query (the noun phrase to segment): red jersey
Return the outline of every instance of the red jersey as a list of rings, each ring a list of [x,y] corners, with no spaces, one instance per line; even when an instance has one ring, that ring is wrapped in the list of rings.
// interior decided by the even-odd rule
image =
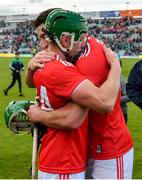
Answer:
[[[106,160],[107,159],[111,159],[121,155],[125,153],[132,148],[133,144],[132,138],[126,125],[125,122],[120,106],[120,93],[119,93],[115,106],[112,112],[110,113],[104,114],[98,113],[92,110],[89,111],[89,153],[91,158],[100,160],[102,159]],[[94,38],[89,38],[85,52],[76,63],[76,67],[78,67],[80,71],[98,87],[102,85],[102,84],[107,78],[110,68],[107,61],[103,48],[103,44],[98,40]]]
[[[78,173],[84,171],[86,167],[87,156],[88,132],[88,123],[87,118],[84,122],[81,127],[75,130],[59,130],[51,128],[47,128],[47,133],[42,137],[42,141],[40,151],[38,166],[39,170],[49,173]],[[40,105],[42,109],[49,110],[60,108],[64,105],[71,99],[71,95],[73,92],[86,78],[80,74],[75,66],[68,62],[60,60],[56,57],[54,60],[48,63],[44,64],[44,68],[41,70],[37,70],[34,74],[34,83],[37,89],[37,93],[40,99]]]

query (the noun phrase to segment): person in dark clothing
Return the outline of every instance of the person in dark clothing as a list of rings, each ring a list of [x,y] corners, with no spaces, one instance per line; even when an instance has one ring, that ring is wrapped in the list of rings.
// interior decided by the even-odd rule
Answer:
[[[128,81],[126,85],[126,89],[129,99],[136,105],[141,109],[142,109],[142,60],[141,60],[137,62],[131,70],[129,75],[128,77]]]
[[[126,82],[124,77],[121,73],[120,80],[121,94],[121,101],[120,106],[121,104],[122,113],[123,113],[126,124],[127,124],[128,118],[128,108],[127,104],[130,100],[127,94],[126,89]]]
[[[126,81],[122,73],[120,77],[120,81],[121,95],[121,99],[120,104],[123,115],[126,123],[127,125],[128,117],[128,108],[127,104],[130,100],[127,94],[126,89]],[[119,55],[118,55],[121,67],[122,69],[122,62]]]
[[[11,72],[12,78],[12,80],[10,84],[7,88],[3,90],[4,94],[5,95],[7,96],[8,95],[8,91],[15,85],[17,79],[18,83],[19,89],[19,96],[23,96],[22,91],[22,87],[21,76],[20,72],[24,70],[24,65],[21,60],[20,58],[20,54],[21,53],[17,52],[15,53],[15,57],[10,64],[9,68],[11,69],[12,73]]]

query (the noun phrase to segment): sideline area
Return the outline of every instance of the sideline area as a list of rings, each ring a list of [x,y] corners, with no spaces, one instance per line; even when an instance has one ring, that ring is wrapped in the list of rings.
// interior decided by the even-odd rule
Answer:
[[[0,53],[0,57],[15,57],[15,54],[9,53]],[[33,55],[31,54],[20,54],[20,57],[33,57]]]
[[[125,59],[142,59],[142,55],[138,55],[140,56],[120,56],[120,58]],[[8,53],[0,53],[0,57],[14,57],[15,55],[16,54]],[[20,57],[33,57],[33,55],[31,54],[20,54]]]

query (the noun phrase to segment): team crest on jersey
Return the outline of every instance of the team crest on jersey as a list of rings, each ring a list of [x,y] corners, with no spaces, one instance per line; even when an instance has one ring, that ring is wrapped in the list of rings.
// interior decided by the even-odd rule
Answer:
[[[97,145],[96,150],[97,153],[101,153],[102,151],[102,145]]]

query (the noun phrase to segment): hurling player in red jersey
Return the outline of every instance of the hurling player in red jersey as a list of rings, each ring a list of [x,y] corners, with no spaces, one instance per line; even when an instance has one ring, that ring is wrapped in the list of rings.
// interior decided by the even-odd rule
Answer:
[[[89,156],[91,160],[91,164],[93,161],[93,166],[92,177],[96,179],[102,179],[106,178],[111,179],[132,179],[133,161],[133,142],[128,128],[126,125],[125,120],[122,113],[120,105],[120,100],[121,96],[119,91],[117,99],[113,110],[111,113],[101,114],[91,109],[88,114],[89,122]],[[84,52],[76,63],[76,67],[78,67],[80,71],[88,77],[96,86],[100,87],[107,78],[109,70],[108,64],[103,52],[103,44],[99,40],[95,38],[89,37],[86,48]]]
[[[79,71],[73,64],[66,61],[66,58],[71,58],[77,55],[86,45],[86,35],[87,29],[85,21],[79,14],[60,9],[52,10],[47,17],[46,24],[46,32],[41,31],[41,26],[37,28],[38,33],[41,39],[45,33],[49,34],[46,38],[48,48],[43,51],[43,57],[46,53],[46,51],[51,51],[56,54],[52,61],[41,66],[37,63],[33,64],[32,59],[28,66],[26,74],[26,82],[29,87],[37,87],[37,93],[40,99],[40,108],[38,107],[31,106],[28,112],[29,119],[34,122],[37,121],[44,124],[46,121],[46,114],[47,112],[61,107],[71,100],[81,105],[105,113],[111,111],[115,103],[120,83],[120,66],[117,58],[110,49],[107,54],[110,58],[110,71],[106,81],[99,89],[84,76]],[[84,179],[87,158],[88,128],[88,118],[85,119],[87,110],[83,107],[77,105],[73,105],[78,109],[77,115],[74,114],[76,119],[82,119],[83,122],[79,128],[74,130],[57,130],[53,128],[49,128],[42,138],[38,167],[39,171],[39,178],[46,178]],[[54,30],[53,24],[59,29],[53,34],[57,37],[52,36],[52,31]],[[60,29],[62,22],[65,28],[64,31]],[[68,106],[72,107],[72,102]],[[37,67],[41,68],[35,71]],[[40,118],[38,112],[40,112],[41,117]],[[33,59],[39,58],[38,56]]]

